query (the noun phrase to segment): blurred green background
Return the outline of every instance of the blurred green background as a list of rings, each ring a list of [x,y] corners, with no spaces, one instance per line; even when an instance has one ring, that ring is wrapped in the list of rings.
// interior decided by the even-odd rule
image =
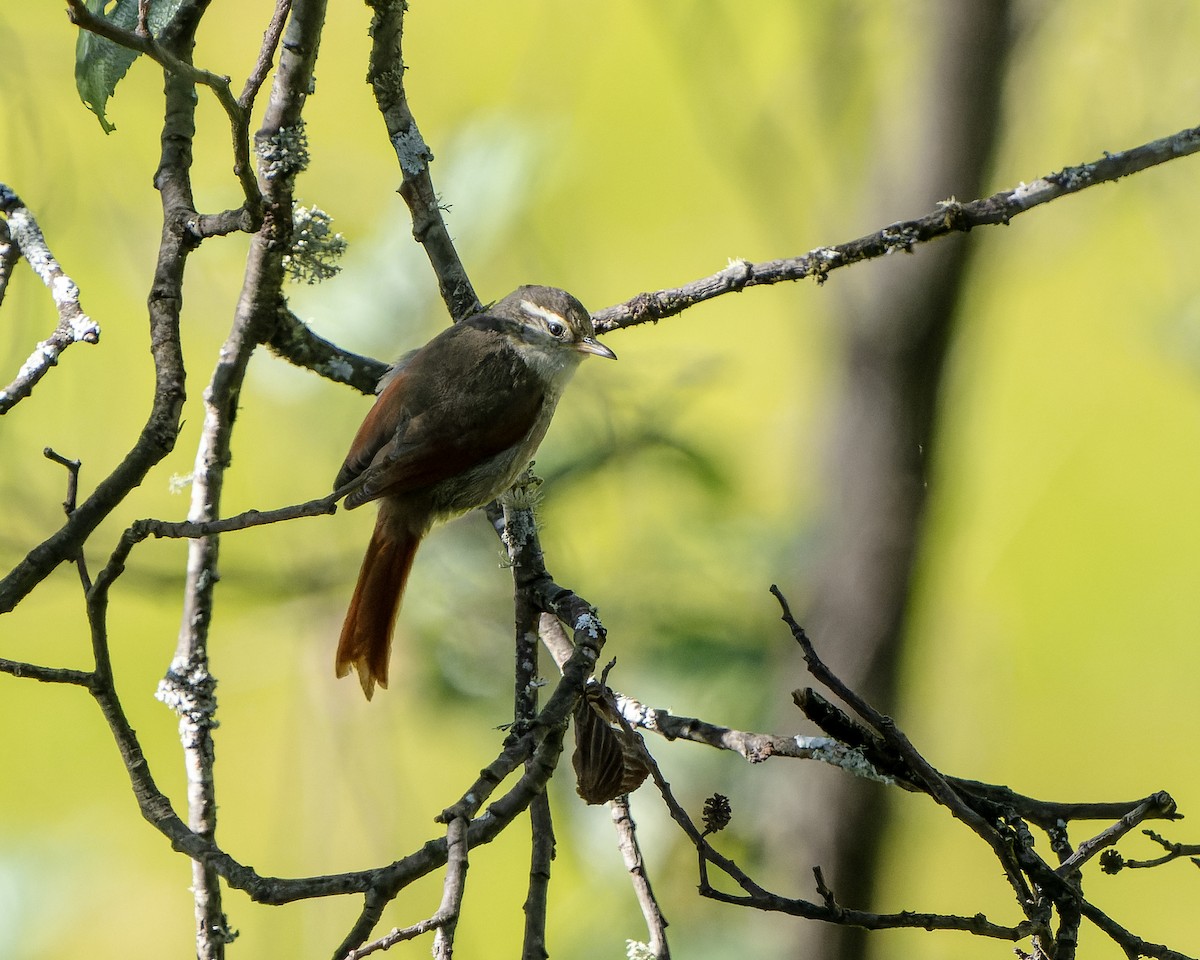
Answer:
[[[1185,159],[975,233],[978,249],[949,369],[897,720],[939,768],[1055,800],[1118,800],[1168,788],[1187,814],[1200,794],[1193,761],[1200,554],[1200,294],[1195,285],[1198,160]],[[931,4],[724,2],[488,5],[414,2],[405,25],[409,91],[458,246],[484,300],[529,281],[564,286],[594,309],[719,270],[729,258],[774,259],[881,227],[866,195],[872,167],[895,157],[895,181],[922,158],[910,126]],[[584,365],[541,451],[543,542],[552,574],[600,607],[618,663],[612,683],[643,701],[743,729],[796,730],[789,693],[807,679],[766,587],[777,581],[802,612],[814,577],[831,391],[840,378],[834,288],[859,282],[869,263],[814,284],[758,288],[607,339],[621,362]],[[442,528],[422,547],[397,635],[392,688],[371,703],[332,676],[332,647],[373,517],[366,510],[226,536],[211,650],[220,693],[217,776],[222,846],[266,875],[294,876],[362,868],[400,857],[437,832],[432,819],[496,753],[511,700],[508,582],[492,530],[476,515]],[[144,308],[161,222],[153,180],[161,115],[161,71],[139,60],[108,105],[118,131],[107,137],[73,90],[74,31],[58,3],[0,7],[0,176],[26,200],[104,334],[98,347],[76,346],[0,428],[0,565],[5,571],[60,524],[65,473],[41,457],[44,446],[82,460],[84,492],[112,471],[147,416],[152,382]],[[0,677],[0,957],[189,955],[193,940],[189,865],[141,820],[107,729],[84,692]],[[1200,7],[1186,1],[1025,4],[989,192],[1197,123]],[[387,359],[420,342],[446,322],[429,269],[411,239],[395,161],[366,83],[367,9],[333,3],[307,115],[312,163],[296,195],[327,210],[352,244],[338,279],[292,292],[292,305],[323,337]],[[303,501],[325,493],[369,401],[261,353],[243,393],[222,513]],[[152,697],[178,633],[185,545],[152,541],[136,549],[110,609],[118,684],[158,780],[182,810],[184,781],[173,716]],[[584,808],[565,775],[552,785],[558,842],[549,946],[556,957],[623,956],[625,939],[645,936],[603,808]],[[189,403],[177,449],[88,543],[94,569],[136,517],[183,518],[205,386],[240,288],[246,238],[209,240],[190,260],[184,307]],[[984,847],[924,799],[900,796],[877,909],[968,912],[1015,922],[1006,887]],[[715,790],[731,796],[736,816],[722,847],[783,895],[811,896],[809,868],[763,846],[764,821],[781,813],[808,765],[776,761],[756,767],[692,744],[650,744],[692,812]],[[677,956],[785,957],[795,922],[698,900],[694,860],[646,789],[633,802]],[[459,946],[465,957],[511,954],[520,942],[528,834],[520,825],[473,855]],[[1088,894],[1138,935],[1195,951],[1195,871],[1182,863],[1158,872],[1088,877]],[[0,625],[0,654],[51,665],[88,666],[87,628],[75,571],[65,565]],[[326,956],[359,912],[351,898],[265,909],[229,892],[236,956]],[[214,9],[201,32],[196,62],[241,84],[256,55],[269,5],[251,2]],[[0,379],[8,380],[55,321],[46,292],[22,264],[0,314]],[[202,94],[193,178],[202,211],[238,204],[225,118]],[[1009,946],[957,934],[875,933],[874,955],[932,958],[1008,955]],[[435,877],[406,892],[385,913],[384,927],[411,923],[435,909],[441,885]],[[1156,853],[1140,837],[1121,847],[1131,857]],[[1120,955],[1091,934],[1088,957]],[[1184,822],[1171,838],[1196,841]]]

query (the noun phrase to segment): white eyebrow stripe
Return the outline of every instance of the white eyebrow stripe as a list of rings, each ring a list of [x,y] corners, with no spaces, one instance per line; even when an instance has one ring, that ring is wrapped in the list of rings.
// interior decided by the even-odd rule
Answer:
[[[521,300],[520,305],[521,309],[529,315],[533,317],[537,317],[542,319],[548,323],[555,321],[566,324],[565,318],[557,313],[553,311],[527,300]]]

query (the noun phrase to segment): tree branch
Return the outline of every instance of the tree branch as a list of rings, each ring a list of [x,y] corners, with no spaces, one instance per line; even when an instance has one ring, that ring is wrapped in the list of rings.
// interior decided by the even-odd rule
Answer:
[[[618,846],[647,926],[648,936],[647,946],[652,956],[661,960],[669,960],[670,952],[666,936],[667,921],[653,892],[637,838],[636,827],[631,815],[628,795],[624,795],[611,802],[611,817],[618,836]]]
[[[880,714],[829,670],[819,657],[801,626],[795,621],[781,592],[773,585],[771,589],[783,611],[782,618],[799,644],[810,672],[880,733],[884,740],[906,763],[925,791],[971,829],[991,847],[1001,865],[1021,907],[1029,918],[1034,919],[1035,899],[1007,841],[985,818],[965,803],[936,770],[916,750],[891,719]]]
[[[967,232],[978,226],[1008,224],[1014,217],[1045,203],[1200,151],[1200,127],[1195,127],[1118,153],[1107,153],[1097,160],[1067,168],[981,199],[963,203],[952,198],[940,203],[937,209],[917,219],[896,222],[866,236],[847,242],[819,247],[799,256],[755,263],[734,259],[722,270],[679,287],[639,294],[627,301],[601,310],[593,315],[598,334],[670,317],[705,301],[730,293],[739,293],[749,287],[812,278],[822,285],[832,271],[857,263],[901,252],[911,253],[917,245],[956,232]]]
[[[195,523],[213,521],[219,513],[237,406],[250,356],[274,325],[283,279],[282,261],[291,234],[293,181],[303,162],[288,149],[302,128],[302,112],[309,92],[325,13],[325,0],[296,0],[262,128],[256,136],[263,165],[266,207],[261,227],[251,240],[243,285],[232,326],[205,394],[205,418],[194,469],[189,520]],[[188,782],[189,825],[194,834],[212,840],[216,832],[217,808],[213,768],[216,755],[211,732],[216,725],[216,681],[209,666],[208,643],[218,572],[219,536],[214,534],[191,539],[183,614],[176,653],[156,695],[178,714]],[[217,868],[201,859],[193,862],[193,894],[196,906],[198,955],[204,960],[223,958],[228,924],[223,912]],[[233,100],[225,80],[221,99],[232,119],[242,120],[242,108]]]
[[[80,292],[73,280],[65,274],[50,250],[34,216],[10,187],[0,182],[0,213],[5,219],[0,221],[5,231],[0,244],[0,302],[2,302],[11,266],[21,255],[50,291],[58,313],[58,323],[51,336],[37,345],[12,382],[0,390],[0,416],[28,396],[71,343],[81,342],[93,344],[99,342],[100,328],[82,309],[79,302]]]
[[[1065,859],[1056,870],[1057,875],[1065,878],[1078,871],[1082,865],[1106,847],[1116,843],[1133,828],[1151,817],[1172,817],[1177,815],[1175,801],[1165,792],[1159,792],[1149,797],[1129,810],[1116,822],[1096,836],[1080,844],[1074,854]]]
[[[173,450],[179,430],[185,393],[185,370],[180,340],[180,314],[183,280],[188,257],[195,246],[195,236],[188,226],[196,218],[189,177],[195,105],[191,83],[170,74],[165,85],[165,116],[162,130],[160,161],[155,180],[163,208],[163,230],[148,300],[151,352],[156,376],[151,412],[135,443],[119,465],[70,516],[64,526],[32,550],[0,582],[0,615],[9,612],[63,561],[76,556],[91,533],[146,476],[150,470]],[[182,32],[172,41],[180,51],[190,51],[195,22],[186,18]]]
[[[454,321],[481,311],[482,307],[446,227],[429,171],[433,155],[423,138],[409,107],[404,86],[402,44],[406,0],[366,0],[374,15],[371,27],[372,44],[368,72],[368,78],[402,172],[402,182],[399,192],[410,210],[414,239],[423,246],[437,277],[442,297]]]
[[[276,321],[269,333],[265,343],[276,355],[297,366],[306,368],[333,382],[344,383],[369,396],[373,395],[379,382],[389,369],[389,365],[378,360],[350,352],[319,336],[285,306],[281,305],[277,312]]]
[[[90,687],[94,678],[92,672],[65,668],[49,667],[0,657],[0,672],[19,678],[27,678],[46,683],[62,683]]]
[[[436,932],[433,953],[435,960],[449,960],[452,954],[454,930],[461,910],[468,864],[466,820],[455,818],[448,822],[446,835],[447,867],[443,883],[443,897],[436,912],[428,918],[403,929],[396,928],[386,935],[357,949],[339,950],[334,953],[334,959],[357,960],[405,941],[414,939],[432,930]]]
[[[234,148],[234,172],[243,191],[250,229],[256,229],[261,216],[262,202],[250,157],[248,128],[250,111],[232,94],[230,78],[196,67],[150,33],[143,18],[137,31],[125,30],[105,17],[92,13],[83,0],[67,0],[69,20],[81,28],[152,59],[166,71],[193,84],[203,85],[211,89],[228,117]]]
[[[270,23],[265,31],[260,53],[255,65],[246,81],[241,94],[237,99],[237,103],[244,116],[249,116],[255,99],[271,68],[283,29],[292,5],[292,0],[276,0],[275,7]]]

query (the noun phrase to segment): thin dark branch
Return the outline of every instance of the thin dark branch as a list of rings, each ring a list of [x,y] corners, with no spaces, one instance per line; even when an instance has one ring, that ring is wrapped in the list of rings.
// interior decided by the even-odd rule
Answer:
[[[389,365],[378,360],[350,352],[319,336],[284,305],[277,310],[276,321],[265,342],[272,352],[295,365],[309,369],[333,382],[346,383],[366,395],[373,395],[379,382],[389,369]]]
[[[518,734],[528,729],[536,719],[540,684],[538,623],[541,613],[528,586],[530,579],[526,571],[530,564],[544,569],[532,512],[527,501],[531,500],[530,488],[536,488],[537,482],[529,472],[508,496],[502,508],[501,537],[507,551],[513,575],[514,625],[515,655],[513,733]],[[555,836],[548,797],[542,792],[530,805],[531,844],[529,878],[523,909],[525,917],[521,957],[525,960],[545,960],[549,955],[546,942],[546,927],[551,867],[555,852]]]
[[[449,960],[452,954],[454,930],[460,913],[468,866],[467,825],[465,820],[455,818],[448,823],[446,838],[447,854],[446,871],[443,882],[443,896],[438,908],[430,917],[407,927],[394,929],[386,935],[356,949],[335,951],[335,959],[343,957],[347,960],[359,960],[376,952],[389,949],[399,943],[414,939],[430,931],[436,931],[433,953],[435,960]]]
[[[68,475],[67,491],[63,506],[65,514],[69,518],[76,508],[78,490],[79,472],[82,464],[79,460],[66,458],[48,447],[43,449],[43,455],[48,459],[66,468]],[[73,559],[85,594],[91,590],[92,582],[88,571],[85,554],[81,545],[80,549]]]
[[[719,853],[695,824],[676,798],[656,762],[648,756],[652,777],[671,816],[693,843],[699,856],[700,887],[701,895],[721,902],[811,919],[873,929],[909,927],[966,931],[977,935],[1012,941],[1023,940],[1036,928],[1032,922],[1024,921],[1014,926],[994,924],[981,914],[971,917],[905,911],[897,914],[877,914],[843,908],[828,899],[821,905],[807,900],[781,897],[768,891],[755,882],[731,860]],[[742,896],[728,893],[713,887],[708,879],[707,866],[709,862],[720,869],[745,892]]]
[[[5,297],[13,269],[20,258],[20,249],[16,242],[12,240],[7,221],[0,217],[0,305],[2,305]]]
[[[66,458],[49,447],[45,447],[42,454],[48,459],[66,468],[68,472],[68,481],[66,497],[63,503],[64,512],[69,516],[76,509],[79,473],[81,462],[77,459]]]
[[[1082,901],[1080,905],[1082,916],[1102,931],[1121,947],[1127,957],[1134,958],[1145,957],[1157,960],[1196,960],[1195,956],[1176,951],[1164,945],[1147,941],[1137,936],[1109,917],[1097,907],[1086,901]]]
[[[191,83],[211,88],[228,117],[234,146],[234,170],[244,195],[246,208],[255,224],[260,217],[262,200],[250,158],[248,126],[250,114],[233,95],[230,78],[199,68],[179,56],[147,30],[143,21],[135,32],[124,29],[105,17],[92,13],[83,0],[67,0],[69,20],[81,28],[152,59],[165,70]]]
[[[245,115],[249,115],[259,90],[269,74],[284,26],[292,5],[290,0],[276,0],[275,9],[270,22],[264,34],[263,41],[257,61],[246,81],[241,94],[237,99],[238,105]]]
[[[1056,871],[1063,878],[1080,869],[1082,865],[1106,847],[1115,843],[1132,829],[1147,819],[1154,817],[1171,817],[1177,815],[1175,801],[1165,792],[1160,792],[1155,794],[1133,807],[1111,826],[1094,837],[1080,844],[1074,854],[1062,862]]]
[[[77,555],[86,539],[125,497],[142,482],[150,470],[173,450],[178,436],[185,393],[185,370],[180,339],[180,313],[184,273],[195,239],[188,226],[196,218],[189,177],[195,108],[194,89],[189,82],[168,74],[165,89],[165,109],[159,167],[154,181],[161,197],[164,224],[148,301],[150,344],[155,373],[154,397],[151,412],[135,443],[118,466],[70,516],[64,526],[32,550],[0,582],[0,615],[10,611],[62,562]],[[173,40],[178,50],[190,56],[195,18],[183,18],[181,30]]]
[[[523,960],[546,960],[549,956],[546,937],[551,869],[556,850],[556,843],[549,799],[544,791],[530,804],[531,849],[529,879],[523,911],[525,917],[521,956]]]
[[[889,914],[879,914],[836,906],[832,908],[805,900],[782,897],[765,892],[741,897],[709,886],[701,892],[708,898],[721,902],[771,912],[777,912],[808,919],[821,920],[872,930],[911,928],[927,930],[957,931],[994,939],[1016,942],[1029,937],[1033,929],[1033,924],[1026,920],[1014,926],[993,923],[982,913],[971,916],[905,911]]]
[[[368,77],[402,171],[402,182],[399,192],[409,208],[413,226],[413,236],[423,247],[437,277],[441,294],[452,318],[456,321],[480,311],[482,307],[442,217],[442,209],[429,172],[433,154],[422,137],[408,104],[405,88],[402,48],[405,0],[367,0],[374,13],[370,30],[372,41]]]
[[[1121,868],[1140,869],[1157,867],[1184,857],[1190,857],[1196,865],[1200,866],[1196,859],[1200,854],[1200,844],[1183,844],[1170,841],[1153,830],[1143,830],[1144,834],[1167,851],[1165,855],[1149,860],[1120,860]]]
[[[305,899],[358,893],[374,897],[381,907],[403,888],[447,863],[448,851],[446,838],[432,839],[415,852],[384,867],[324,876],[290,879],[264,876],[240,863],[219,848],[214,841],[191,830],[174,811],[169,800],[156,785],[136,737],[114,696],[97,697],[122,754],[139,808],[146,820],[168,839],[175,850],[211,866],[232,887],[244,891],[257,903],[279,905]],[[502,754],[492,765],[493,773],[480,778],[442,818],[448,823],[465,810],[478,811],[502,779],[532,756],[534,760],[510,790],[470,820],[466,841],[472,849],[493,841],[543,791],[561,752],[563,731],[597,655],[594,632],[584,625],[579,634],[578,650],[532,728],[516,741],[506,743]],[[100,577],[90,599],[94,623],[102,623],[109,582]],[[361,944],[369,931],[369,926],[356,942]]]
[[[1122,802],[1068,802],[1046,801],[1020,794],[1008,787],[955,777],[945,776],[946,782],[978,809],[988,806],[1008,817],[1021,817],[1049,832],[1068,822],[1079,820],[1117,820],[1154,797]],[[832,738],[849,748],[861,751],[865,761],[905,790],[920,790],[908,780],[909,772],[905,761],[876,734],[855,721],[812,689],[794,690],[793,699],[808,717]],[[1147,805],[1147,818],[1175,819],[1180,816],[1171,805],[1154,802]]]
[[[20,661],[16,661],[0,657],[0,672],[19,678],[27,678],[47,683],[62,683],[90,687],[93,681],[93,674],[89,671],[82,671],[73,669],[48,667]]]
[[[1006,224],[1022,213],[1060,197],[1121,178],[1162,163],[1200,151],[1200,127],[1193,127],[1154,141],[1055,172],[987,197],[963,203],[950,198],[924,217],[893,223],[871,234],[847,242],[819,247],[799,256],[755,263],[733,259],[725,269],[680,287],[639,294],[626,302],[602,310],[594,315],[597,332],[601,333],[674,316],[697,304],[728,293],[737,293],[749,287],[811,278],[822,284],[833,270],[899,252],[910,253],[919,244],[957,232],[967,232],[978,226]]]
[[[933,799],[944,806],[991,847],[1001,865],[1021,907],[1032,920],[1035,907],[1035,899],[1007,840],[995,826],[962,800],[942,776],[916,749],[891,719],[881,714],[837,677],[821,660],[803,629],[792,616],[786,600],[774,584],[770,590],[781,606],[783,619],[801,648],[809,671],[879,733],[887,744],[906,762],[914,778]]]
[[[253,509],[233,516],[207,521],[166,521],[154,519],[144,519],[136,521],[124,531],[104,568],[97,579],[108,587],[124,572],[126,562],[134,547],[150,537],[170,539],[197,539],[290,520],[330,514],[336,511],[336,503],[342,493],[336,492],[314,500],[264,511]]]

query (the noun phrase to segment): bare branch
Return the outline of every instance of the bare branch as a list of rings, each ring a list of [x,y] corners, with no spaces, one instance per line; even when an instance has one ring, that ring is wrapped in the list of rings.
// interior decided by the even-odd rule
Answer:
[[[903,759],[926,792],[968,826],[993,849],[1022,908],[1033,919],[1035,899],[1007,841],[996,828],[963,800],[913,746],[890,718],[883,716],[828,669],[819,657],[803,629],[793,618],[787,603],[779,589],[773,585],[771,589],[783,611],[782,618],[801,647],[809,671],[881,734],[884,740]]]
[[[1024,939],[1036,928],[1028,920],[1014,926],[996,925],[981,914],[971,917],[925,913],[877,914],[843,908],[835,903],[827,890],[823,895],[825,904],[779,896],[768,891],[754,881],[732,861],[712,847],[705,834],[696,826],[675,796],[657,764],[650,757],[651,774],[670,815],[692,842],[698,852],[701,895],[721,902],[800,917],[874,929],[909,927],[964,931],[983,936],[1015,942]],[[714,887],[709,881],[707,867],[711,862],[742,888],[744,895],[729,894]]]
[[[265,32],[260,53],[255,65],[247,79],[242,92],[237,101],[244,114],[248,115],[253,106],[254,101],[271,68],[276,50],[291,6],[291,0],[276,0],[275,9],[270,22]]]
[[[179,431],[185,388],[185,372],[180,339],[180,312],[184,271],[195,240],[187,225],[195,219],[189,177],[195,106],[192,84],[168,74],[165,90],[165,113],[160,161],[155,183],[162,198],[164,225],[148,300],[150,347],[155,369],[155,388],[151,412],[135,443],[118,466],[70,516],[62,528],[34,548],[0,582],[0,614],[7,613],[62,562],[77,555],[84,541],[124,498],[143,481],[150,470],[173,450]],[[190,50],[192,36],[186,31],[175,40],[182,49]]]
[[[1080,904],[1082,915],[1110,937],[1116,943],[1120,946],[1127,956],[1132,958],[1145,957],[1157,960],[1195,960],[1195,957],[1169,948],[1162,944],[1147,941],[1135,935],[1112,919],[1092,904],[1085,901]]]
[[[0,390],[0,416],[32,392],[33,388],[58,361],[59,356],[73,343],[82,342],[93,344],[99,342],[100,328],[82,309],[79,302],[80,291],[74,281],[65,274],[50,250],[34,216],[15,193],[6,185],[0,182],[0,211],[5,229],[0,259],[3,269],[0,279],[0,300],[2,300],[10,268],[18,255],[22,256],[50,291],[58,313],[58,323],[51,336],[37,345],[12,382]]]
[[[1190,857],[1194,865],[1200,866],[1200,844],[1184,844],[1172,842],[1156,832],[1151,830],[1143,830],[1144,834],[1167,851],[1165,855],[1149,860],[1127,860],[1118,856],[1117,861],[1109,870],[1110,873],[1123,868],[1138,869],[1153,868],[1184,857]]]
[[[246,209],[256,225],[261,214],[262,200],[254,175],[250,157],[248,128],[249,113],[232,93],[230,79],[196,67],[180,57],[150,33],[143,17],[144,9],[139,7],[139,28],[135,31],[127,31],[106,18],[90,12],[84,0],[68,0],[68,18],[79,27],[152,59],[165,70],[191,83],[206,86],[213,91],[229,119],[234,147],[234,170],[243,191]]]
[[[6,294],[9,281],[14,267],[20,258],[20,248],[12,239],[8,224],[5,219],[0,218],[0,305],[2,305]]]
[[[936,210],[919,218],[893,223],[869,235],[842,243],[819,247],[799,256],[755,263],[735,259],[723,270],[681,286],[638,295],[625,302],[599,311],[594,316],[596,331],[601,333],[667,318],[703,302],[728,293],[739,293],[752,286],[814,278],[819,285],[836,269],[899,252],[911,253],[917,245],[956,232],[967,232],[977,226],[1007,224],[1020,214],[1062,196],[1116,180],[1159,164],[1200,151],[1200,127],[1191,127],[1170,136],[1053,173],[984,198],[963,203],[953,199],[943,201]]]
[[[670,952],[666,936],[667,922],[652,889],[636,834],[636,826],[631,816],[628,795],[615,799],[611,805],[611,817],[618,836],[618,845],[645,920],[648,932],[648,947],[651,954],[660,960],[669,960]]]
[[[373,395],[379,382],[389,369],[388,363],[348,351],[319,336],[289,311],[281,310],[276,324],[265,343],[276,355],[297,366],[306,368],[331,381],[346,384],[368,396]]]
[[[89,671],[49,667],[4,658],[0,658],[0,672],[19,678],[27,678],[47,683],[62,683],[90,687],[93,681],[93,674]]]
[[[555,855],[556,843],[548,795],[544,792],[534,798],[530,806],[531,844],[530,866],[527,893],[523,906],[525,918],[521,960],[546,960],[549,956],[546,940],[546,926],[549,902],[549,887],[551,876],[551,865]]]
[[[1077,871],[1088,860],[1106,847],[1115,843],[1132,829],[1150,817],[1170,817],[1176,815],[1176,803],[1165,791],[1153,795],[1131,809],[1115,823],[1094,837],[1080,844],[1074,854],[1063,861],[1055,872],[1064,878]]]
[[[370,32],[373,40],[368,71],[368,77],[402,171],[402,182],[399,192],[409,208],[413,226],[413,236],[423,247],[437,277],[441,294],[452,318],[456,321],[480,311],[482,307],[441,215],[441,207],[428,169],[434,156],[422,137],[409,107],[404,86],[402,46],[405,0],[367,0],[374,13]]]
[[[48,447],[43,449],[43,455],[48,459],[66,468],[68,475],[67,492],[63,505],[64,511],[69,519],[76,509],[79,473],[82,464],[79,460],[66,458]],[[75,556],[71,558],[74,562],[85,594],[91,590],[92,583],[88,570],[85,555],[81,545]]]
[[[443,883],[443,897],[436,912],[428,918],[405,928],[396,928],[386,935],[359,948],[343,953],[339,951],[334,956],[344,956],[346,960],[359,960],[376,952],[389,949],[399,943],[416,938],[432,930],[436,932],[433,953],[435,960],[449,960],[452,954],[454,930],[460,913],[468,865],[466,821],[456,817],[448,823],[446,837],[447,853],[447,868]]]

